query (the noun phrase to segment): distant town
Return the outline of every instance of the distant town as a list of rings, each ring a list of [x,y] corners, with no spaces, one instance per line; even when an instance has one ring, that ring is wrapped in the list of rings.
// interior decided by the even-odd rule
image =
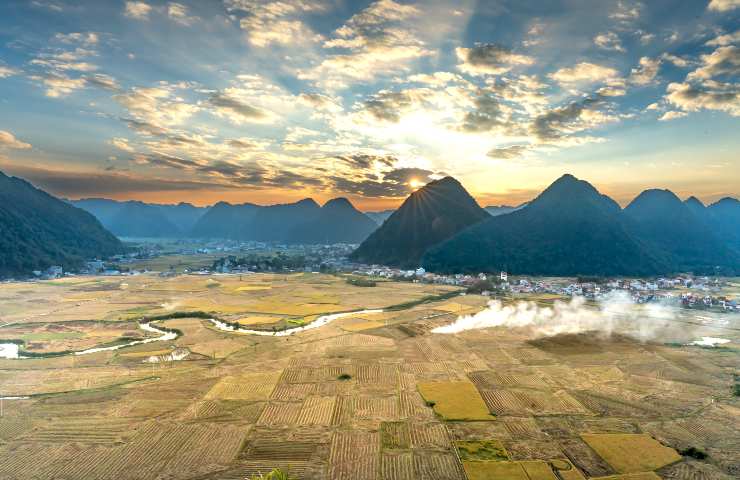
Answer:
[[[549,294],[568,297],[581,296],[591,300],[598,300],[615,291],[627,292],[635,303],[659,302],[677,304],[687,308],[704,309],[740,313],[740,303],[737,298],[730,298],[721,294],[726,281],[722,277],[699,276],[688,274],[654,278],[542,277],[511,275],[504,271],[469,274],[439,274],[427,271],[421,267],[414,269],[402,269],[379,265],[368,265],[348,260],[349,254],[357,248],[357,244],[301,245],[266,242],[217,240],[202,243],[180,240],[162,243],[159,239],[155,241],[140,241],[130,253],[113,257],[107,261],[93,260],[86,262],[83,268],[75,272],[64,271],[61,266],[52,266],[46,270],[33,272],[34,279],[51,280],[67,276],[87,275],[106,276],[126,276],[152,272],[150,268],[138,266],[160,258],[165,266],[170,258],[179,258],[183,268],[177,269],[174,264],[156,270],[161,276],[231,274],[244,275],[263,272],[304,272],[350,274],[371,279],[447,285],[462,287],[468,292],[487,296],[529,294]],[[208,264],[195,268],[182,258],[214,259]]]

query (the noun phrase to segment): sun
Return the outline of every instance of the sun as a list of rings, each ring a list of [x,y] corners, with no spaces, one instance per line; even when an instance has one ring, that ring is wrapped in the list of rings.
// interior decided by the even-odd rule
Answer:
[[[424,184],[423,182],[419,180],[414,178],[414,179],[409,180],[408,185],[414,190],[416,190],[423,186]]]

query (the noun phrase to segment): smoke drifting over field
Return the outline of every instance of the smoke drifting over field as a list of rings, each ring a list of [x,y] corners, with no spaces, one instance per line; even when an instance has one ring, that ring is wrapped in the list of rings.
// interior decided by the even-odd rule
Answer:
[[[432,333],[450,334],[469,330],[493,327],[528,328],[532,330],[535,338],[566,334],[575,334],[585,332],[599,332],[607,336],[613,333],[630,336],[641,341],[666,340],[688,336],[687,325],[672,322],[676,316],[676,307],[653,303],[638,305],[624,292],[613,292],[599,302],[598,308],[587,307],[583,297],[574,297],[568,302],[556,301],[552,307],[541,307],[531,301],[522,301],[507,305],[498,300],[491,301],[486,309],[473,315],[461,316],[453,323],[433,329]]]

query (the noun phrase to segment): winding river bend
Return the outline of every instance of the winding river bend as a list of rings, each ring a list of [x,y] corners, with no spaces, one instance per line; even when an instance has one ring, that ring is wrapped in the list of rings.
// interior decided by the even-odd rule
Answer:
[[[136,340],[111,346],[103,347],[98,347],[77,351],[67,353],[66,355],[85,355],[105,351],[110,351],[141,344],[145,344],[155,342],[173,340],[179,336],[176,332],[163,330],[151,325],[151,321],[144,323],[139,323],[139,328],[148,332],[159,333],[161,336],[147,338],[140,340]],[[17,359],[34,358],[36,357],[25,356],[21,355],[20,345],[13,343],[0,343],[0,358],[7,359]]]
[[[382,313],[383,309],[374,309],[370,310],[365,310],[330,314],[321,316],[312,322],[306,325],[278,331],[255,330],[243,328],[214,319],[209,319],[217,328],[224,331],[242,333],[263,336],[272,336],[279,337],[288,336],[308,330],[318,328],[328,324],[335,320],[355,315],[365,314]]]

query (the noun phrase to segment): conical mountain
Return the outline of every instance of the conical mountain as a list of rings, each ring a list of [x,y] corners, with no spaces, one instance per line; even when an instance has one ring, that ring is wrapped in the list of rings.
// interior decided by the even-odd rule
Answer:
[[[651,275],[665,269],[659,260],[626,230],[619,205],[608,197],[599,193],[590,183],[565,174],[525,207],[520,210],[491,218],[463,232],[428,252],[424,259],[424,266],[431,270],[443,272],[462,271],[476,272],[506,270],[512,273],[561,276],[584,275]]]
[[[12,275],[30,275],[32,270],[47,268],[52,265],[60,265],[66,268],[80,267],[84,259],[105,258],[124,251],[124,247],[116,237],[105,229],[93,215],[52,196],[21,179],[7,176],[0,172],[0,277]]]
[[[723,273],[733,274],[740,266],[740,258],[716,234],[708,218],[699,212],[697,202],[691,201],[688,205],[680,200],[674,193],[668,190],[650,189],[641,193],[625,208],[624,213],[628,220],[628,225],[633,234],[656,251],[663,252],[675,271],[691,271],[704,274]]]
[[[265,206],[258,209],[253,222],[253,235],[252,239],[260,241],[289,241],[291,232],[296,225],[315,219],[321,208],[312,198],[307,198],[294,203]]]
[[[421,258],[429,248],[450,238],[470,226],[489,218],[489,214],[482,209],[458,181],[451,177],[446,177],[428,184],[410,195],[398,209],[371,235],[360,246],[351,256],[353,260],[371,264],[381,264],[409,268],[417,267]]]
[[[243,240],[252,238],[253,222],[257,212],[261,207],[257,205],[249,203],[234,205],[227,202],[219,202],[214,205],[196,221],[190,232],[190,236],[197,238],[208,238],[239,239]]]
[[[736,251],[740,253],[740,200],[730,197],[725,197],[715,203],[711,204],[707,208],[711,215],[718,235],[729,245]]]
[[[683,202],[688,208],[691,211],[700,218],[706,219],[708,217],[709,213],[705,205],[699,199],[694,196],[691,196]]]
[[[321,208],[316,217],[299,225],[293,229],[290,235],[290,240],[295,243],[314,244],[324,243],[328,244],[337,243],[359,243],[366,239],[377,227],[376,223],[367,216],[356,209],[347,198],[335,198],[325,203]]]
[[[165,215],[160,208],[137,201],[130,201],[124,203],[122,207],[110,220],[109,227],[112,233],[120,237],[168,237],[172,238],[179,237],[181,233],[180,229],[171,222]]]

